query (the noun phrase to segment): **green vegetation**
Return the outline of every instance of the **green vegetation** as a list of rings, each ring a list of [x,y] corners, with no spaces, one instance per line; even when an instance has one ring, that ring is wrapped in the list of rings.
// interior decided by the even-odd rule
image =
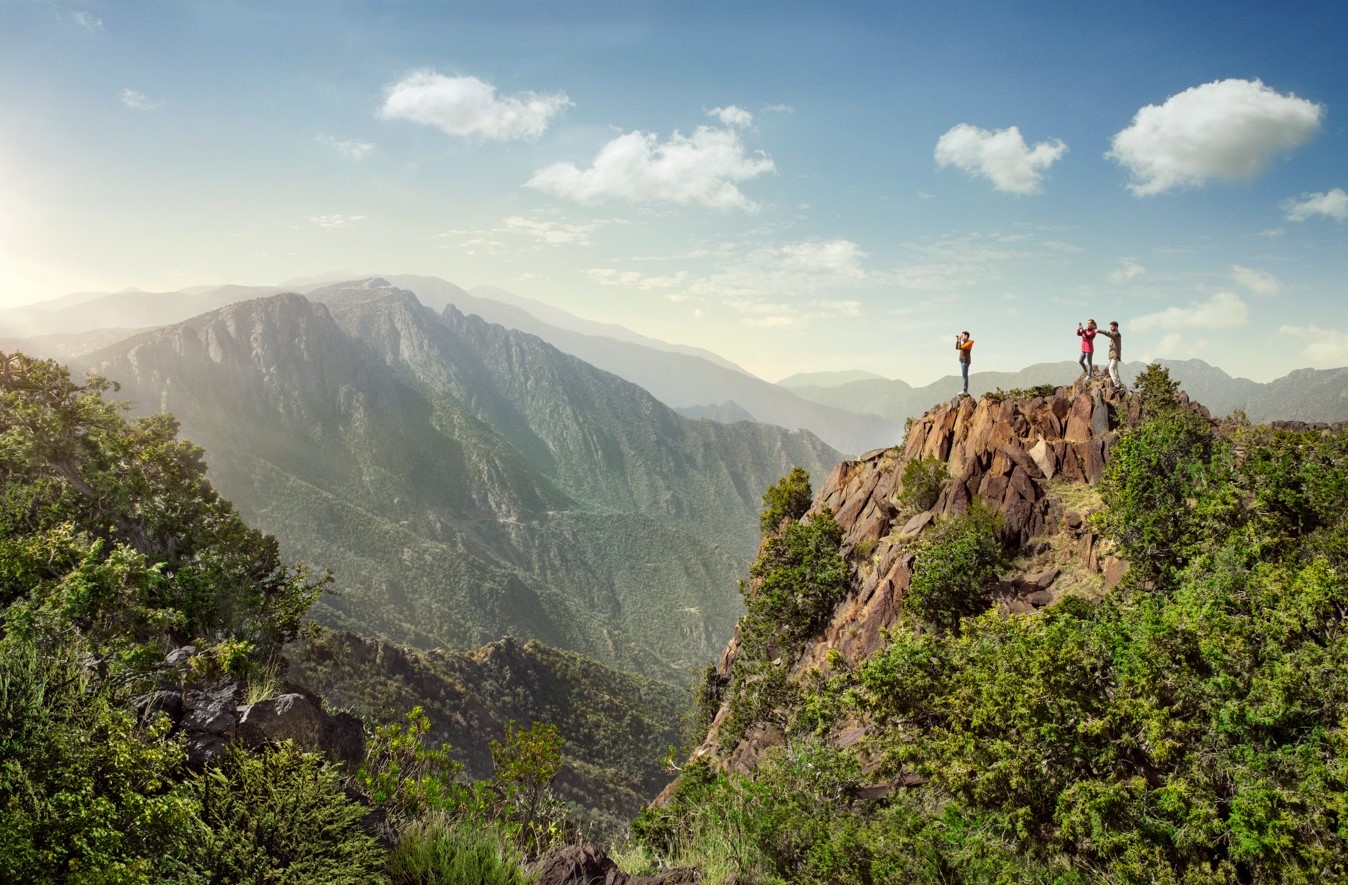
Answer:
[[[947,630],[957,630],[963,618],[980,610],[988,587],[1007,564],[997,533],[1000,523],[999,514],[976,502],[967,513],[944,520],[919,542],[909,590],[904,600],[904,606],[922,620]]]
[[[949,473],[944,462],[936,458],[923,458],[910,460],[905,467],[901,478],[902,489],[897,502],[910,514],[922,513],[937,504],[941,492],[949,478]]]
[[[711,881],[768,883],[1013,882],[1100,883],[1318,882],[1348,879],[1348,657],[1348,434],[1292,433],[1239,424],[1227,438],[1177,403],[1169,377],[1156,369],[1139,381],[1147,404],[1144,424],[1116,445],[1100,489],[1105,508],[1095,520],[1134,566],[1122,584],[1097,604],[1073,597],[1031,616],[938,610],[939,632],[922,628],[916,603],[881,651],[851,671],[789,686],[798,693],[784,747],[774,748],[751,776],[718,773],[701,763],[690,765],[669,804],[642,815],[634,831],[653,855],[702,864]],[[928,544],[953,562],[992,562],[970,554],[990,533],[988,524]],[[846,723],[868,722],[863,742],[840,750],[827,737]],[[967,565],[934,570],[930,585],[963,592],[950,580],[980,568]],[[862,788],[880,784],[890,791],[880,799],[864,800]]]
[[[296,638],[306,609],[330,580],[281,561],[276,539],[248,527],[207,482],[200,449],[176,438],[176,423],[166,414],[129,422],[103,395],[113,386],[98,377],[78,385],[55,363],[0,353],[0,882],[237,882],[358,883],[386,881],[394,856],[372,836],[373,820],[383,819],[387,836],[416,835],[397,859],[434,854],[443,861],[422,879],[401,871],[399,881],[514,882],[518,877],[485,875],[482,857],[491,853],[506,871],[520,849],[541,850],[565,837],[564,810],[550,790],[561,768],[561,736],[551,724],[506,727],[505,740],[493,746],[494,778],[461,784],[446,747],[431,752],[422,743],[429,726],[420,710],[376,733],[366,765],[357,773],[287,743],[252,753],[232,745],[220,763],[190,769],[183,741],[162,713],[140,721],[131,700],[150,691],[185,688],[223,679],[250,679],[254,692],[279,679],[282,645]],[[190,641],[197,651],[184,670],[163,667],[165,653]],[[444,860],[451,855],[478,858],[466,867]]]
[[[763,510],[760,516],[760,532],[765,536],[776,532],[785,519],[797,520],[804,515],[812,504],[813,494],[810,485],[808,472],[803,467],[794,467],[787,476],[781,478],[763,493]]]
[[[999,387],[994,391],[983,395],[997,402],[1001,402],[1009,399],[1014,400],[1026,400],[1041,397],[1049,397],[1056,393],[1057,387],[1051,384],[1041,384],[1026,388],[1014,388],[1007,390],[1003,390]]]

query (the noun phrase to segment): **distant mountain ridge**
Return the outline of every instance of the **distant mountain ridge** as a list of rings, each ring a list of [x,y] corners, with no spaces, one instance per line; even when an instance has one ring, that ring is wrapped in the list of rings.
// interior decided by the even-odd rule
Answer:
[[[319,602],[313,614],[323,624],[422,647],[472,648],[508,635],[582,653],[616,666],[679,681],[724,643],[740,606],[736,585],[757,545],[756,516],[763,490],[796,464],[822,476],[841,455],[811,435],[759,424],[726,425],[682,418],[642,390],[531,337],[449,309],[439,317],[406,291],[376,280],[316,290],[312,299],[287,293],[237,304],[115,344],[83,362],[120,384],[139,413],[169,409],[182,421],[183,435],[204,446],[213,481],[253,524],[279,537],[287,555],[334,569],[340,593]]]
[[[1193,399],[1203,403],[1215,415],[1226,415],[1240,408],[1253,421],[1293,420],[1330,423],[1348,419],[1348,367],[1333,369],[1301,369],[1266,384],[1232,376],[1200,359],[1158,361]],[[897,422],[923,414],[934,404],[948,400],[962,386],[958,376],[951,375],[923,387],[914,387],[902,381],[885,379],[860,380],[831,385],[795,385],[791,390],[801,397],[825,405],[858,412],[874,412]],[[975,397],[1000,389],[1006,391],[1045,385],[1071,384],[1082,372],[1074,361],[1034,364],[1017,372],[971,372],[968,391]],[[1145,363],[1136,361],[1123,363],[1120,374],[1127,385],[1145,368]]]

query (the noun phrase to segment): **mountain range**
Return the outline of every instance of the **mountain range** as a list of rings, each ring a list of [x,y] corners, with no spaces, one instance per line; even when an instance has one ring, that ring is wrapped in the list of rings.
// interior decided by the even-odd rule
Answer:
[[[204,447],[213,483],[258,527],[279,537],[286,555],[333,569],[339,590],[312,610],[320,623],[415,646],[467,649],[508,636],[587,654],[602,662],[681,683],[726,642],[741,605],[736,585],[758,544],[757,517],[763,490],[796,464],[822,476],[841,456],[810,433],[751,423],[724,424],[681,417],[639,387],[560,352],[539,339],[448,308],[436,315],[409,292],[377,279],[243,302],[137,335],[89,355],[77,364],[117,381],[137,414],[169,410],[181,421],[183,435]]]
[[[383,279],[416,295],[423,304],[438,312],[453,304],[459,312],[537,336],[558,349],[638,385],[681,414],[728,423],[746,420],[808,430],[839,451],[852,454],[895,444],[902,437],[904,422],[958,392],[960,381],[954,373],[922,387],[857,371],[795,374],[774,384],[752,376],[730,361],[702,349],[672,344],[643,336],[615,324],[590,321],[499,288],[481,285],[468,291],[437,277],[391,274]],[[0,311],[0,348],[21,349],[68,362],[150,327],[178,322],[240,300],[289,291],[307,294],[331,286],[340,273],[293,280],[274,287],[202,286],[169,293],[79,293],[39,305]],[[1348,419],[1348,368],[1296,371],[1266,384],[1234,376],[1201,360],[1160,360],[1193,397],[1221,415],[1239,408],[1255,421],[1285,420],[1332,421]],[[1039,363],[1015,372],[974,371],[969,378],[971,394],[1071,383],[1080,372],[1075,362]],[[1123,366],[1128,382],[1144,365],[1136,361]]]

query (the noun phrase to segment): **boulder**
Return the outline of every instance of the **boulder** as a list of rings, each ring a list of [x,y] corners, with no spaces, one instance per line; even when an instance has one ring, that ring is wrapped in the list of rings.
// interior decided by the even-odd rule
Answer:
[[[238,737],[250,749],[257,749],[269,744],[291,741],[301,750],[311,752],[320,750],[325,716],[320,708],[304,695],[292,693],[239,708]]]

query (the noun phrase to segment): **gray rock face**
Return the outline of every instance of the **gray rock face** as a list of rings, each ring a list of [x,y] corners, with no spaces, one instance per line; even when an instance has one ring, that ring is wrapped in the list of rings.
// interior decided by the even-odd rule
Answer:
[[[247,746],[254,749],[288,740],[304,751],[312,752],[320,749],[325,717],[319,707],[303,695],[291,693],[239,708],[238,737]]]

